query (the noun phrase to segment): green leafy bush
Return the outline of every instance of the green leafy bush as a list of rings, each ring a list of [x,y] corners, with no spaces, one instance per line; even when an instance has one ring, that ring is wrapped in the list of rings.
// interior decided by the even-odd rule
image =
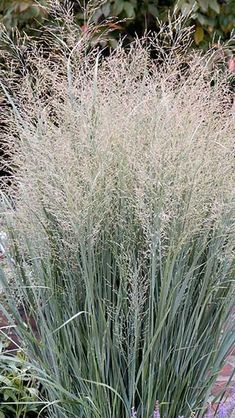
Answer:
[[[164,21],[168,19],[168,12],[173,10],[177,3],[178,10],[187,15],[192,10],[194,10],[191,21],[195,26],[195,31],[194,40],[196,45],[204,46],[208,46],[208,42],[212,41],[214,34],[225,39],[229,38],[230,34],[234,27],[235,23],[235,0],[181,0],[177,2],[174,0],[128,0],[86,1],[81,3],[71,0],[70,2],[60,1],[61,4],[70,5],[74,11],[78,25],[82,27],[86,25],[88,16],[83,7],[93,10],[92,17],[92,22],[99,23],[111,17],[123,21],[115,26],[111,21],[109,27],[113,29],[113,33],[111,45],[115,45],[114,40],[118,38],[120,34],[127,35],[130,41],[135,34],[142,35],[145,30],[157,30],[159,27],[159,19]],[[55,3],[48,0],[1,0],[0,13],[1,19],[8,29],[15,27],[36,34],[36,32],[32,32],[32,28],[39,28],[43,20],[48,23],[55,22],[55,17],[54,13],[50,13],[50,4]]]
[[[11,115],[5,114],[8,125],[5,139],[9,146],[16,171],[10,195],[15,202],[15,210],[6,207],[6,218],[10,243],[9,263],[16,281],[9,285],[2,271],[1,278],[8,296],[8,302],[26,351],[39,380],[43,383],[48,401],[47,409],[49,417],[110,418],[129,418],[132,406],[136,408],[139,418],[150,418],[158,398],[162,418],[176,418],[180,413],[189,418],[194,410],[199,418],[203,416],[210,390],[235,340],[234,330],[225,327],[234,301],[234,223],[235,217],[234,174],[234,119],[231,113],[228,86],[229,74],[210,67],[214,54],[186,53],[191,34],[177,19],[149,40],[163,64],[159,66],[150,59],[150,52],[143,41],[137,40],[126,52],[121,45],[107,58],[101,58],[97,50],[87,51],[87,38],[76,38],[73,26],[67,34],[66,42],[60,39],[60,53],[53,54],[53,46],[46,60],[36,53],[28,57],[28,64],[35,67],[34,79],[26,72],[18,88],[13,79],[5,78],[1,85],[12,109]],[[18,292],[18,298],[36,325],[37,333],[30,322],[23,324],[12,289]],[[173,46],[166,53],[165,46],[170,38]]]
[[[10,30],[16,27],[21,30],[26,30],[30,31],[34,27],[38,27],[47,14],[45,7],[47,4],[46,0],[34,1],[36,0],[25,0],[21,1],[15,0],[2,0],[0,6],[0,14],[2,23]]]
[[[1,343],[0,361],[1,359],[0,374],[0,418],[36,418],[42,407],[41,404],[41,397],[33,369],[27,363],[23,355],[18,353],[17,357],[4,355],[3,345]]]
[[[28,362],[24,351],[17,348],[18,343],[16,341],[15,335],[10,331],[12,319],[6,320],[6,317],[3,313],[2,308],[6,313],[8,310],[6,296],[2,291],[2,287],[0,287],[0,301],[1,307],[0,314],[0,418],[36,418],[41,410],[46,404],[42,394],[43,391],[37,380],[35,371]],[[12,280],[11,275],[11,270],[9,270],[8,263],[1,259],[1,268],[3,268],[9,282]],[[6,242],[6,235],[1,230],[0,238],[1,250],[5,253],[7,245]],[[45,417],[42,411],[41,418]]]

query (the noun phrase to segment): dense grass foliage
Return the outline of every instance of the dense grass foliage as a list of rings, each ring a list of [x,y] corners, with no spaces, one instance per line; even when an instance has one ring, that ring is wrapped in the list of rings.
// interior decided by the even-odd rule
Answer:
[[[210,389],[235,339],[233,329],[225,327],[234,299],[234,115],[231,110],[227,85],[229,75],[214,68],[211,74],[211,55],[186,54],[181,47],[190,39],[190,32],[180,29],[180,22],[176,21],[164,31],[167,40],[174,32],[174,48],[165,57],[164,37],[151,38],[151,46],[159,57],[164,57],[164,65],[159,66],[151,60],[144,41],[136,41],[126,53],[120,44],[108,59],[103,59],[96,50],[87,53],[87,41],[71,36],[64,45],[61,41],[60,52],[43,59],[35,53],[29,58],[36,69],[33,80],[26,72],[19,89],[9,92],[7,79],[1,84],[12,108],[12,113],[7,115],[9,128],[6,138],[13,165],[17,167],[11,191],[15,209],[5,208],[10,244],[9,262],[15,279],[9,283],[2,271],[1,276],[7,293],[9,308],[15,319],[24,350],[46,391],[48,416],[56,418],[128,418],[134,405],[140,418],[150,418],[158,399],[162,418],[190,417],[193,410],[199,417],[203,416]],[[22,307],[34,321],[22,322],[20,314]]]

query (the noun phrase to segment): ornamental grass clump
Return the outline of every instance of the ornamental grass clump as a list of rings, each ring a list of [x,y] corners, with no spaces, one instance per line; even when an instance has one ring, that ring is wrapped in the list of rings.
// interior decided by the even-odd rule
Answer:
[[[156,399],[160,400],[160,414],[162,418],[190,417],[193,412],[200,418],[204,414],[212,385],[235,339],[233,328],[226,326],[234,299],[234,154],[234,116],[230,106],[229,75],[216,65],[212,66],[213,54],[185,53],[190,33],[180,27],[178,20],[151,39],[137,40],[125,51],[120,44],[109,57],[103,58],[98,49],[87,49],[87,38],[76,38],[74,30],[66,34],[66,42],[56,34],[57,45],[56,52],[51,49],[45,56],[31,48],[19,87],[12,76],[2,81],[2,88],[11,108],[5,112],[7,123],[6,142],[14,171],[12,185],[8,192],[15,209],[3,199],[9,242],[9,260],[14,278],[9,284],[3,271],[1,275],[8,298],[8,307],[16,323],[22,347],[44,388],[47,416],[57,418],[129,418],[134,404],[138,418],[152,418]],[[30,319],[27,323],[21,321],[22,306]],[[156,60],[149,59],[154,49]]]

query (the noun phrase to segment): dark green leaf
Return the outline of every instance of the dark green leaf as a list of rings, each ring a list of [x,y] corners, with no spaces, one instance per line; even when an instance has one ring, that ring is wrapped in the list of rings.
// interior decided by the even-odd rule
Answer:
[[[209,5],[210,1],[211,0],[198,0],[198,3],[200,7],[203,12],[207,12],[208,10]]]
[[[130,18],[135,16],[135,9],[132,3],[125,1],[123,4],[123,9],[125,10],[127,17],[129,17]]]
[[[210,3],[209,4],[211,9],[217,13],[218,15],[220,12],[220,6],[217,1],[218,0],[210,0]]]

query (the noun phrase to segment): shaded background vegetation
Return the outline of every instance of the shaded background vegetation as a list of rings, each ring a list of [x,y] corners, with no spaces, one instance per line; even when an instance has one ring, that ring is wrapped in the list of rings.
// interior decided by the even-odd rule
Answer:
[[[60,2],[69,5],[73,8],[78,25],[83,29],[87,22],[87,16],[84,10],[87,6],[96,9],[92,15],[92,21],[96,23],[101,23],[105,19],[113,17],[119,21],[115,24],[110,22],[110,26],[113,30],[110,42],[111,46],[115,46],[115,41],[121,35],[126,35],[128,39],[132,39],[135,34],[142,35],[145,30],[156,30],[158,26],[158,19],[163,20],[167,20],[168,13],[177,5],[178,9],[184,14],[189,12],[193,8],[194,10],[189,23],[195,25],[194,40],[194,44],[207,49],[210,42],[218,40],[220,38],[224,40],[230,37],[235,24],[235,0],[178,0],[132,0],[92,0],[89,2],[86,0],[79,2],[75,0],[60,0]],[[39,30],[42,24],[51,25],[55,24],[55,17],[47,10],[48,0],[0,0],[0,21],[6,26],[9,31],[13,28],[17,27],[20,31],[25,31],[30,34],[40,35]]]

